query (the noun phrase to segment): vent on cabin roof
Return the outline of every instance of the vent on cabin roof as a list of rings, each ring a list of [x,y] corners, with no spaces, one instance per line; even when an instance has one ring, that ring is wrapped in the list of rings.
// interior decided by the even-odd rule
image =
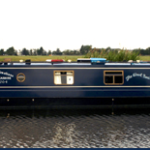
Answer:
[[[90,58],[79,58],[78,57],[77,62],[91,62]]]
[[[31,64],[31,60],[30,59],[26,59],[28,60],[25,60],[25,63],[30,65]]]
[[[104,58],[91,58],[90,57],[91,63],[105,63],[106,61],[106,59]]]

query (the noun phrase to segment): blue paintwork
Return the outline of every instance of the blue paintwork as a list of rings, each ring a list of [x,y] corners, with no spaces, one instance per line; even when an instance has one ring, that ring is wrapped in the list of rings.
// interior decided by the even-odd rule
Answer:
[[[101,62],[106,62],[106,59],[104,58],[90,58],[91,62],[93,63],[98,61]]]
[[[67,65],[62,63],[60,64],[45,64],[47,65],[40,64],[22,65],[18,65],[19,63],[16,65],[0,65],[0,72],[7,72],[15,76],[10,79],[7,84],[0,81],[0,98],[72,98],[70,97],[77,98],[85,98],[89,97],[100,98],[104,98],[127,97],[150,97],[150,87],[145,87],[150,85],[150,67],[142,63],[144,65],[133,65],[129,63],[125,65],[119,64],[111,64],[107,63],[107,65],[101,64],[93,64],[95,65],[80,63],[68,63]],[[113,86],[115,85],[108,86],[103,83],[103,74],[104,70],[124,70],[124,84],[120,86]],[[67,85],[63,86],[59,85],[54,85],[53,72],[55,70],[74,70],[75,77],[74,78],[74,85]],[[23,83],[16,81],[16,77],[18,73],[25,73],[26,79]],[[133,73],[142,74],[141,77],[137,76],[130,78],[127,82],[127,76],[133,75]],[[0,74],[0,77],[8,76],[6,75]],[[141,69],[145,67],[147,69]],[[93,85],[95,87],[89,87]]]

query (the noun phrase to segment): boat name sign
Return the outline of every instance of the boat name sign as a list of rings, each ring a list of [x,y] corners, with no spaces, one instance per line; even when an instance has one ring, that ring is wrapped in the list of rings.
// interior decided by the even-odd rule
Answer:
[[[0,71],[0,84],[5,84],[6,83],[7,85],[8,81],[9,80],[10,80],[15,76],[7,72]]]
[[[126,81],[128,81],[134,77],[140,77],[145,79],[150,80],[150,76],[145,75],[147,74],[139,73],[134,73],[131,75],[126,76]]]

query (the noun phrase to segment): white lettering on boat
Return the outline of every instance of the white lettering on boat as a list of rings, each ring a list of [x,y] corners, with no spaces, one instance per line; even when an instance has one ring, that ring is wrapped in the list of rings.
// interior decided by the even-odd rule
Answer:
[[[128,81],[133,78],[136,77],[140,77],[145,79],[150,80],[150,76],[145,75],[147,74],[139,73],[134,73],[131,75],[126,76],[126,81]]]
[[[10,81],[14,76],[14,75],[7,72],[0,71],[0,84],[7,84],[9,79]]]

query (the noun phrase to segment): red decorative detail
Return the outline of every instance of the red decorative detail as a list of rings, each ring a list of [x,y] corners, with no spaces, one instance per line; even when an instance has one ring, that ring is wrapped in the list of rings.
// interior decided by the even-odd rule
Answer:
[[[53,59],[53,60],[50,61],[53,62],[63,62],[62,58],[61,60],[56,59],[58,60]]]

